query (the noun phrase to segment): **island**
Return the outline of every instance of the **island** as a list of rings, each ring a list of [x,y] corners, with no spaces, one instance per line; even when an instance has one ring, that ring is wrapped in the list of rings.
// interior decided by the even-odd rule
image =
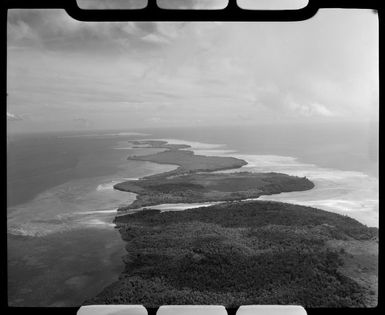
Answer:
[[[175,164],[179,167],[172,171],[146,177],[140,180],[131,180],[114,185],[114,189],[122,191],[132,192],[137,194],[136,200],[131,204],[125,207],[121,207],[118,211],[125,211],[133,209],[167,203],[190,203],[215,201],[231,201],[252,198],[257,198],[262,195],[278,194],[282,192],[301,191],[313,188],[314,184],[305,177],[299,177],[276,173],[255,173],[245,172],[223,173],[212,173],[215,171],[240,168],[248,163],[243,160],[231,157],[209,156],[195,155],[193,151],[181,150],[189,146],[176,144],[168,144],[164,141],[135,141],[131,143],[132,147],[164,148],[166,151],[144,156],[131,156],[127,159],[147,161],[166,164]]]
[[[84,304],[141,304],[152,308],[170,304],[217,304],[229,307],[251,304],[298,304],[307,307],[373,307],[377,305],[378,271],[378,229],[368,227],[349,217],[305,206],[270,201],[248,200],[267,194],[311,189],[315,186],[308,178],[276,173],[251,173],[247,172],[215,173],[220,169],[230,169],[243,166],[245,161],[228,157],[208,157],[196,155],[185,146],[171,145],[161,141],[139,141],[134,146],[162,147],[166,150],[151,155],[128,158],[178,165],[177,170],[133,181],[128,181],[115,185],[115,189],[137,193],[137,201],[120,209],[115,219],[116,226],[126,244],[126,254],[124,258],[124,269],[118,280],[95,297],[88,300]],[[222,201],[211,206],[179,211],[163,211],[151,209],[155,204],[189,202]]]
[[[166,177],[162,178],[158,176],[140,180],[128,181],[117,184],[113,187],[118,190],[136,193],[137,197],[133,203],[118,210],[121,211],[154,205],[168,203],[191,203],[215,201],[232,201],[253,198],[257,198],[262,195],[278,194],[282,192],[299,191],[311,189],[315,186],[311,181],[304,177],[298,177],[277,173],[257,173],[242,172],[238,173],[204,173]]]
[[[195,155],[193,151],[185,149],[190,148],[190,145],[180,144],[170,144],[165,141],[155,140],[151,140],[147,141],[144,140],[140,141],[133,141],[129,143],[132,148],[141,148],[164,149],[164,151],[153,154],[136,156],[129,156],[128,159],[134,160],[154,162],[160,164],[173,164],[178,165],[178,168],[172,171],[158,174],[147,177],[145,178],[163,178],[169,176],[187,174],[185,173],[208,172],[240,168],[248,163],[244,160],[231,157],[209,156]]]

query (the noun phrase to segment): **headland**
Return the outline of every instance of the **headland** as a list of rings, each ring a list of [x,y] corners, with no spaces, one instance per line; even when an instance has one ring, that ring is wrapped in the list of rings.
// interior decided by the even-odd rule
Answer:
[[[372,307],[377,305],[378,239],[378,229],[368,227],[349,217],[313,208],[291,204],[267,201],[244,201],[266,194],[312,189],[314,185],[309,179],[277,173],[213,173],[218,170],[238,168],[245,165],[246,161],[234,158],[196,155],[185,145],[172,145],[162,141],[136,141],[131,145],[164,148],[165,151],[150,155],[130,156],[131,159],[178,165],[176,170],[143,178],[135,181],[128,181],[115,185],[115,189],[137,193],[137,201],[119,209],[120,215],[115,218],[115,223],[126,245],[125,267],[118,281],[109,286],[93,299],[88,300],[84,304],[142,304],[149,308],[167,304],[219,304],[228,307],[250,304],[297,304],[309,307]],[[220,204],[177,212],[164,212],[152,210],[151,206],[166,203],[190,203],[222,200]]]

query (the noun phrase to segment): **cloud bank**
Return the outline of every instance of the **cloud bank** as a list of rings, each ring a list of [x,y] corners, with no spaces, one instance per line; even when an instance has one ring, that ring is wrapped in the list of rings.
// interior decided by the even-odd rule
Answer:
[[[173,23],[161,22],[95,23],[74,21],[62,10],[10,10],[8,21],[8,111],[26,118],[16,127],[23,131],[74,129],[80,126],[99,129],[179,126],[224,125],[306,121],[358,121],[378,119],[378,16],[369,10],[322,10],[313,18],[307,21],[290,23]]]

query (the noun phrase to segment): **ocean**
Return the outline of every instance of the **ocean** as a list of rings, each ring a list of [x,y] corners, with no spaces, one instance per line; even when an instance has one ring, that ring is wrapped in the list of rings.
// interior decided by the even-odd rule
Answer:
[[[135,152],[121,149],[128,139],[133,139],[128,133],[104,134],[91,136],[60,134],[13,136],[8,138],[7,167],[7,186],[8,272],[8,296],[9,306],[78,306],[86,299],[96,295],[106,286],[116,280],[123,267],[124,245],[112,222],[118,207],[130,203],[135,199],[135,195],[113,190],[113,185],[118,182],[172,170],[176,166],[162,165],[148,162],[126,161],[127,155]]]
[[[22,135],[8,135],[7,152],[8,285],[10,306],[78,306],[86,299],[92,297],[117,278],[123,267],[124,244],[112,221],[119,206],[133,202],[135,194],[112,190],[113,184],[128,179],[133,179],[174,169],[174,165],[161,165],[148,162],[126,160],[128,154],[149,154],[148,149],[130,149],[126,141],[136,139],[166,139],[172,143],[189,143],[197,154],[214,155],[227,155],[245,159],[249,164],[235,171],[278,172],[307,177],[315,183],[315,188],[309,191],[266,196],[260,199],[282,201],[308,205],[350,216],[369,226],[378,226],[378,124],[322,123],[294,125],[283,124],[236,127],[215,127],[171,128],[119,131],[99,131]],[[162,208],[185,209],[189,205],[167,205]]]

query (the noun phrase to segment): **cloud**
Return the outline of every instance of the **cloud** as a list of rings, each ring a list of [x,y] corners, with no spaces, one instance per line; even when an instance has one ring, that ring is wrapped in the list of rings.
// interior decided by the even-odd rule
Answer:
[[[291,101],[289,104],[289,108],[295,113],[302,116],[306,117],[319,116],[330,117],[335,116],[333,112],[331,111],[325,106],[321,104],[316,103],[306,104],[301,104]]]
[[[356,10],[323,10],[309,21],[290,23],[195,23],[139,22],[117,23],[90,23],[74,21],[61,10],[10,10],[8,25],[8,66],[7,87],[9,94],[7,108],[12,113],[29,113],[31,118],[19,126],[35,121],[34,129],[44,125],[50,128],[71,128],[92,122],[92,128],[114,128],[184,125],[198,121],[203,125],[267,122],[271,121],[324,120],[360,120],[378,116],[378,19],[370,11]],[[74,121],[74,112],[79,119]]]
[[[152,43],[159,43],[163,44],[165,43],[169,43],[169,41],[164,37],[158,34],[151,33],[151,34],[146,35],[142,37],[142,40],[145,41]]]
[[[45,49],[54,51],[81,52],[98,51],[112,54],[132,52],[139,52],[143,53],[156,49],[162,44],[167,43],[167,39],[176,36],[182,24],[176,24],[162,25],[162,23],[148,22],[131,22],[121,23],[105,22],[101,23],[97,22],[83,22],[77,21],[68,16],[64,10],[13,10],[9,11],[7,40],[9,48],[26,48]]]

